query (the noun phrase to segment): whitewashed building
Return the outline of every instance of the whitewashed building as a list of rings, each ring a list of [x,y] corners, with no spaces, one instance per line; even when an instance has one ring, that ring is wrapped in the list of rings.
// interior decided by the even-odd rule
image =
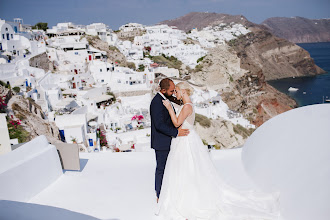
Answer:
[[[68,143],[72,143],[75,141],[78,143],[83,143],[86,141],[87,129],[87,125],[86,114],[71,114],[67,115],[57,115],[55,119],[56,124],[59,129],[61,137],[62,138],[64,137],[66,142]]]
[[[42,37],[37,40],[31,40],[21,34],[22,35],[16,34],[16,33],[11,25],[0,19],[0,50],[10,52],[12,57],[13,56],[18,56],[22,57],[29,53],[36,54],[44,52],[46,49],[45,42]]]

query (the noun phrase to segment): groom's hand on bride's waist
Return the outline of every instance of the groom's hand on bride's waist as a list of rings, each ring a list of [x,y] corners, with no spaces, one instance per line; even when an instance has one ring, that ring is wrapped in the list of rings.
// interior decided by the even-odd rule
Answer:
[[[180,127],[179,126],[178,132],[178,136],[187,136],[189,133],[189,129],[183,129]]]

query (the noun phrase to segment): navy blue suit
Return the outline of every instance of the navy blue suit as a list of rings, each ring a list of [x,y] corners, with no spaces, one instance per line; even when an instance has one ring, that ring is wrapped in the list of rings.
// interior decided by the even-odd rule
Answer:
[[[159,197],[165,168],[168,154],[169,154],[171,142],[172,138],[178,136],[178,131],[176,127],[172,124],[171,118],[168,111],[161,101],[165,99],[158,93],[157,93],[151,102],[150,106],[151,124],[151,148],[155,149],[156,159],[157,165],[155,175],[155,189],[158,197]]]

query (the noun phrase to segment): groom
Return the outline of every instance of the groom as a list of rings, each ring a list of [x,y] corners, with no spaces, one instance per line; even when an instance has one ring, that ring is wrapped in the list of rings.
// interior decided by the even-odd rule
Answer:
[[[164,172],[168,155],[170,150],[171,141],[173,137],[182,136],[186,136],[189,134],[189,130],[187,129],[176,128],[172,123],[171,118],[167,109],[163,104],[162,100],[169,99],[174,102],[174,97],[172,96],[175,90],[175,85],[173,81],[169,78],[165,78],[161,80],[160,84],[160,91],[155,96],[151,102],[150,106],[151,124],[151,148],[155,149],[157,168],[156,166],[155,179],[155,188],[157,196],[157,203],[160,194]],[[173,109],[175,110],[172,104]]]

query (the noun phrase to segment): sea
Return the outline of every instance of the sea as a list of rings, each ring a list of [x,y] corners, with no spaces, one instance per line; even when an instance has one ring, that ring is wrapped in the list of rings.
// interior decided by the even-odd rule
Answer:
[[[288,78],[284,79],[269,81],[268,83],[280,91],[288,95],[293,98],[297,102],[299,107],[304,106],[315,104],[320,104],[330,99],[330,42],[325,42],[323,43],[309,43],[297,44],[301,47],[308,51],[313,59],[317,65],[327,72],[327,73],[321,75],[305,77]],[[297,88],[300,90],[293,92],[287,91],[291,87]]]

